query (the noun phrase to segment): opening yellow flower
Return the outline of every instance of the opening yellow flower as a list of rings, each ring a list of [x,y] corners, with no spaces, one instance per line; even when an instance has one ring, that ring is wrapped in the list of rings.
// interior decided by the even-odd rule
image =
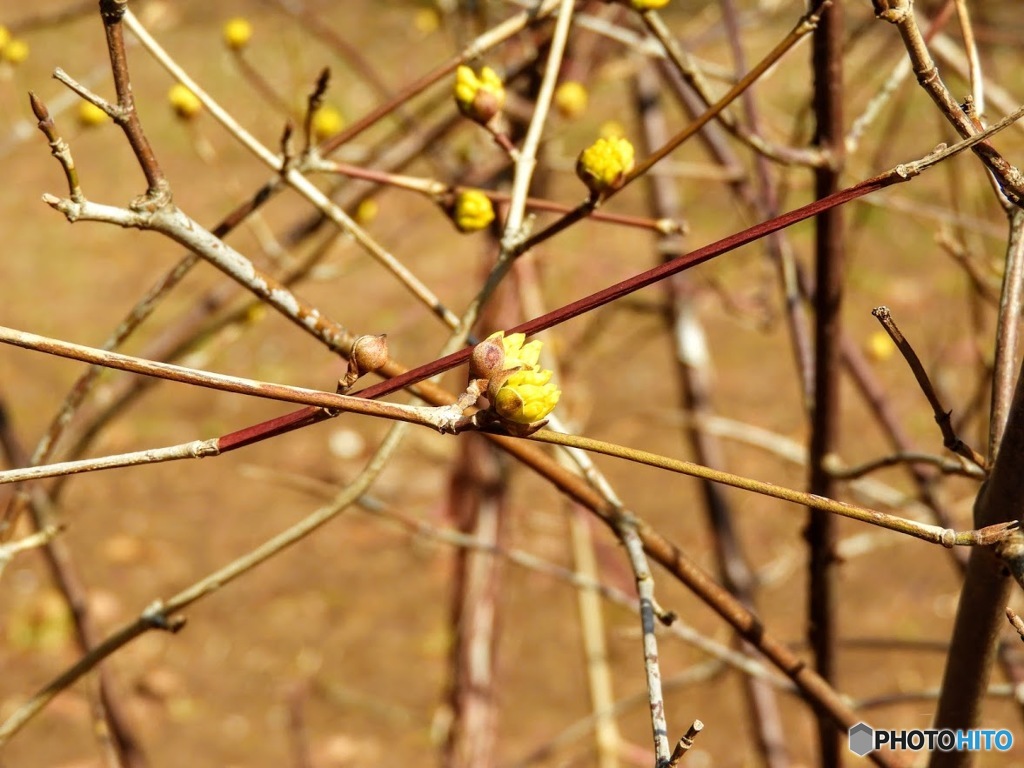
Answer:
[[[501,79],[494,70],[486,66],[481,69],[479,76],[468,66],[460,65],[456,71],[456,79],[453,91],[457,106],[464,115],[481,124],[486,124],[500,112],[504,105],[506,95]]]
[[[487,352],[497,352],[495,343],[500,341],[501,349],[500,360],[479,361],[474,357],[479,372],[489,377],[488,395],[494,411],[502,418],[517,424],[528,425],[541,421],[551,413],[559,400],[561,392],[551,381],[553,372],[539,367],[539,358],[543,343],[538,340],[525,343],[525,335],[521,333],[505,335],[502,330],[488,337],[477,347]]]
[[[489,340],[496,339],[501,341],[504,353],[504,368],[511,369],[516,367],[535,368],[539,365],[539,358],[543,343],[539,340],[534,340],[525,344],[525,333],[513,333],[506,336],[502,330],[488,337]]]
[[[222,30],[223,38],[226,45],[233,50],[241,50],[247,45],[253,34],[253,29],[251,24],[247,19],[240,17],[236,17],[231,19],[225,23]]]
[[[635,152],[631,143],[623,137],[598,138],[592,145],[581,152],[577,161],[576,170],[577,175],[594,195],[603,195],[620,187],[628,174],[635,167]]]
[[[481,190],[466,190],[459,193],[456,197],[454,206],[452,210],[452,218],[459,231],[466,233],[480,230],[488,226],[495,218],[495,214],[492,202]]]

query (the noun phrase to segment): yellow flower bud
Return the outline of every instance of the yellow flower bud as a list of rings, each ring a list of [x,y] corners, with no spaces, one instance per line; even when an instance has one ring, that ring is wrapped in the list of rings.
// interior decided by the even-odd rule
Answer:
[[[588,102],[588,94],[585,86],[576,81],[567,81],[560,84],[557,88],[554,95],[554,103],[556,108],[562,116],[568,119],[575,119],[585,112]]]
[[[629,0],[631,6],[636,10],[641,11],[657,9],[663,8],[668,4],[669,0]]]
[[[481,190],[466,190],[459,193],[456,197],[452,213],[452,218],[459,231],[466,233],[480,230],[488,226],[496,218],[492,202]]]
[[[6,61],[11,64],[16,65],[25,61],[29,54],[29,46],[27,42],[18,38],[11,38],[0,49],[0,56]]]
[[[168,99],[172,107],[178,116],[184,119],[192,119],[202,110],[202,104],[196,95],[183,84],[177,83],[168,91]]]
[[[0,25],[0,49],[2,49],[10,42],[11,38],[10,32],[6,26]]]
[[[345,127],[345,120],[338,110],[328,105],[323,105],[314,113],[312,121],[312,130],[314,137],[317,141],[322,141],[340,132]]]
[[[79,124],[85,127],[94,127],[103,124],[109,120],[109,116],[101,108],[90,102],[84,101],[79,103],[77,117]]]
[[[530,424],[543,420],[553,411],[561,395],[560,389],[549,382],[553,374],[551,370],[523,370],[512,374],[499,389],[495,396],[493,405],[496,412],[502,417],[519,424]]]
[[[461,65],[457,68],[454,95],[458,107],[465,116],[481,124],[486,124],[502,110],[505,100],[505,91],[502,81],[494,70],[486,66],[482,68],[479,77],[469,66]]]
[[[577,175],[594,195],[603,195],[620,187],[628,174],[634,167],[634,148],[627,139],[621,137],[599,138],[594,144],[581,152],[577,161],[576,170]]]
[[[251,24],[247,19],[240,17],[235,17],[226,22],[222,29],[223,40],[230,49],[237,50],[241,50],[247,45],[253,34],[253,29]]]

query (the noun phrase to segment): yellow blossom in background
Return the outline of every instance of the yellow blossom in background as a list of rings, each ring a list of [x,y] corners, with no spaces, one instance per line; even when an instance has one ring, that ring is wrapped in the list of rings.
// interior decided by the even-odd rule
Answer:
[[[456,80],[453,91],[457,106],[464,115],[484,125],[502,110],[505,100],[505,90],[501,79],[494,70],[486,66],[481,69],[479,76],[468,66],[460,65],[456,71]]]
[[[607,139],[625,137],[625,131],[622,124],[614,120],[608,120],[601,124],[598,131],[599,137]]]
[[[314,113],[312,123],[312,132],[316,141],[322,141],[340,132],[345,127],[345,120],[339,111],[334,107],[327,105],[323,105]]]
[[[492,202],[484,193],[478,190],[466,190],[457,194],[452,211],[452,218],[457,228],[463,233],[478,231],[488,226],[496,218]]]
[[[669,0],[629,0],[631,6],[635,9],[639,11],[658,9],[665,7],[668,4]]]
[[[4,60],[11,64],[17,65],[25,61],[29,54],[29,46],[27,42],[18,38],[10,38],[0,49],[0,56]]]
[[[192,119],[202,110],[202,104],[196,95],[184,85],[180,83],[176,83],[168,92],[168,99],[176,114],[183,119]]]
[[[871,334],[866,343],[866,352],[869,357],[877,362],[882,362],[891,358],[896,351],[896,347],[890,336],[884,331],[880,330]]]
[[[0,25],[0,49],[3,49],[11,39],[10,32],[6,26]]]
[[[577,161],[576,170],[577,175],[594,195],[602,195],[621,186],[626,176],[634,167],[634,148],[627,139],[620,137],[600,138],[593,144],[581,152]]]
[[[440,24],[440,20],[437,9],[433,8],[419,8],[414,15],[414,27],[421,33],[425,35],[429,34],[437,30]]]
[[[377,216],[379,211],[379,207],[376,201],[372,199],[368,199],[363,201],[358,205],[354,214],[354,218],[358,224],[365,225],[371,223]]]
[[[554,94],[554,103],[556,108],[562,116],[568,119],[574,119],[585,113],[588,103],[588,93],[584,85],[576,81],[565,81],[558,86]]]
[[[253,29],[251,24],[247,19],[240,17],[235,17],[226,22],[222,29],[223,39],[225,43],[230,49],[237,50],[241,50],[247,45],[251,38],[253,33]]]
[[[79,124],[86,127],[94,127],[103,124],[109,120],[109,116],[101,108],[90,102],[84,101],[79,103],[77,117]]]

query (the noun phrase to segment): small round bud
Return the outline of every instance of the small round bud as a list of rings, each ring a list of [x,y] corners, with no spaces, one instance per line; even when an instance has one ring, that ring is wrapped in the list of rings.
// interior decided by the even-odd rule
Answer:
[[[253,30],[251,23],[247,19],[240,17],[236,17],[231,19],[224,24],[222,31],[223,39],[228,48],[238,51],[246,47],[252,36]]]
[[[570,120],[580,117],[586,110],[588,102],[588,94],[585,86],[576,81],[567,81],[560,84],[557,88],[554,95],[554,103],[556,108],[562,116]]]
[[[314,113],[311,126],[313,135],[316,141],[322,141],[340,132],[345,127],[345,120],[339,111],[333,107],[328,105],[323,105]]]
[[[484,65],[479,76],[468,66],[460,65],[456,71],[456,80],[453,91],[457,106],[464,115],[478,123],[485,125],[503,109],[506,94],[501,79],[494,70]]]
[[[469,370],[471,379],[484,379],[491,381],[493,377],[503,374],[505,370],[505,358],[504,347],[499,335],[495,334],[480,342],[474,347],[471,357]]]
[[[177,83],[168,91],[168,99],[176,114],[183,119],[192,119],[202,110],[202,104],[197,96],[183,84]]]
[[[364,335],[357,338],[354,342],[351,357],[360,372],[370,372],[378,370],[386,364],[389,359],[388,347],[386,335]]]

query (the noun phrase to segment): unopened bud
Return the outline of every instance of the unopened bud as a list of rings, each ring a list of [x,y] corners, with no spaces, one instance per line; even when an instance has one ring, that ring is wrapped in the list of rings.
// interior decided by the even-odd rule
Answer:
[[[470,362],[470,379],[485,379],[489,381],[494,377],[504,372],[505,353],[503,344],[500,336],[494,335],[478,343],[473,350]]]
[[[357,338],[354,343],[351,357],[360,372],[370,372],[378,370],[388,362],[389,356],[386,335],[364,335]]]

